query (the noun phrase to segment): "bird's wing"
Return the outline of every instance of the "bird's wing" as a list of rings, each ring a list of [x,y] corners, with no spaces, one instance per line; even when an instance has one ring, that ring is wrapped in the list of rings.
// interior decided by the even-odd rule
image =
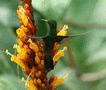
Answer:
[[[63,36],[57,36],[56,39],[57,42],[64,43],[66,41],[78,36],[83,36],[89,34],[91,32],[85,32],[87,33],[82,33],[73,35]]]

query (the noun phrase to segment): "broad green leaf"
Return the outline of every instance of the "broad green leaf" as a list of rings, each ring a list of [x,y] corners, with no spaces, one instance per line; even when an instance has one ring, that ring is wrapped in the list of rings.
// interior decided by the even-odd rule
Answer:
[[[16,11],[18,4],[18,0],[8,0],[10,1],[6,0],[0,0],[0,24],[11,27],[14,27],[18,25],[18,24],[17,21],[18,23],[17,18]]]
[[[37,36],[45,36],[47,34],[48,30],[47,24],[40,19],[44,18],[42,19],[46,18],[41,14],[43,13],[41,13],[35,9],[33,10],[34,12],[34,17],[35,23],[37,27],[36,37]]]
[[[2,26],[0,26],[0,67],[3,67],[1,68],[0,69],[0,73],[16,73],[15,70],[16,72],[16,68],[12,68],[17,66],[12,62],[11,63],[10,56],[8,56],[2,51],[8,49],[10,52],[14,54],[15,53],[15,49],[14,51],[13,46],[16,42],[16,37],[13,32],[11,28]]]
[[[76,21],[80,23],[90,22],[91,17],[93,16],[93,12],[96,6],[97,0],[72,0],[70,7],[68,8],[68,12],[66,12],[66,16],[65,14],[64,19],[67,21],[71,21],[69,22],[73,21]]]
[[[92,86],[92,90],[106,90],[106,79],[98,81],[97,81],[93,87]]]
[[[93,21],[97,23],[106,24],[106,12],[105,14],[106,10],[106,4],[105,6],[106,0],[97,0],[97,2],[93,13],[92,20]]]
[[[102,69],[106,69],[106,63],[105,65],[106,61],[106,54],[105,56],[106,50],[106,39],[105,41],[106,37],[106,31],[105,30],[101,30],[101,33],[100,30],[97,30],[93,32],[90,36],[90,38],[89,36],[86,44],[87,46],[86,48],[85,46],[86,54],[88,54],[88,57],[86,61],[85,60],[85,65],[87,65],[87,69],[88,67],[90,71],[101,71]]]
[[[0,90],[27,90],[24,85],[24,83],[21,83],[23,82],[16,77],[12,75],[1,75],[0,78]]]
[[[51,19],[60,20],[61,18],[65,13],[64,12],[68,10],[66,9],[70,6],[71,0],[64,0],[66,1],[62,0],[33,0],[33,7],[44,15],[46,19]]]

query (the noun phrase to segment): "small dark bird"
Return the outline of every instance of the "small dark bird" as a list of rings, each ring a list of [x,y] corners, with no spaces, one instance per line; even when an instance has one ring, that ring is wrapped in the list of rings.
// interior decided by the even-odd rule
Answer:
[[[54,68],[53,61],[53,49],[55,42],[59,42],[63,40],[63,39],[67,37],[68,36],[57,36],[57,30],[56,32],[57,28],[57,22],[54,20],[46,20],[42,19],[44,22],[45,20],[46,24],[47,22],[50,28],[50,31],[49,31],[47,36],[43,38],[44,44],[45,44],[44,47],[44,61],[46,72],[47,72],[53,69]]]
[[[40,19],[45,22],[49,25],[50,29],[47,35],[43,37],[33,37],[29,36],[30,38],[41,39],[43,40],[44,44],[44,59],[45,71],[46,73],[53,69],[54,68],[53,61],[53,49],[55,42],[56,42],[60,43],[63,39],[68,38],[77,37],[75,36],[85,35],[85,33],[75,35],[71,36],[57,36],[57,22],[54,20],[50,20]]]

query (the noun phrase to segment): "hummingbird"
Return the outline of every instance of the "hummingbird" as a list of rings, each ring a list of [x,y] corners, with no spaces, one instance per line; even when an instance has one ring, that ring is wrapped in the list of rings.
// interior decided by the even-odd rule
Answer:
[[[46,71],[47,72],[48,72],[53,69],[54,69],[53,60],[53,49],[55,42],[59,42],[58,43],[62,41],[63,39],[69,37],[67,36],[57,36],[57,24],[56,20],[49,20],[41,19],[48,24],[50,29],[46,37],[42,38],[44,42],[44,63]]]
[[[48,24],[49,28],[49,31],[46,36],[40,37],[33,37],[29,36],[30,38],[34,38],[39,40],[39,38],[40,40],[41,38],[44,43],[44,59],[45,71],[46,73],[49,72],[49,71],[54,69],[53,58],[53,50],[55,42],[56,42],[60,43],[63,39],[68,38],[70,38],[82,35],[84,34],[85,36],[85,33],[75,35],[69,36],[58,36],[57,33],[57,24],[56,20],[50,20],[40,19],[43,21]]]

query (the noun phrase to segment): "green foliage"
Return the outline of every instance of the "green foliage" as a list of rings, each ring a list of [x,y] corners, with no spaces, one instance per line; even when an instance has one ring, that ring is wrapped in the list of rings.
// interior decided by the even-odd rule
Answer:
[[[57,0],[59,1],[55,0],[48,0],[50,1],[46,0],[39,0],[41,1],[37,0],[35,0],[37,1],[33,0],[33,4],[34,8],[38,10],[38,11],[42,13],[42,15],[44,15],[46,19],[51,19],[51,18],[56,20],[60,20],[61,18],[64,14],[64,13],[70,5],[71,0],[64,0],[66,1],[62,0]]]
[[[12,0],[6,1],[8,0],[2,0],[4,1],[0,1],[0,24],[3,25],[10,27],[16,27],[18,25],[18,21],[16,13],[16,10],[18,6],[18,0]],[[8,2],[8,3],[7,4],[7,2]]]
[[[18,79],[20,78],[14,77],[16,76],[9,74],[11,75],[1,75],[0,78],[0,90],[26,90],[26,89],[24,85],[21,80]]]
[[[38,26],[37,29],[38,27],[37,35],[41,36],[45,35],[48,29],[47,25],[42,22],[41,20],[42,18],[51,19],[56,19],[58,23],[58,26],[60,29],[63,24],[68,24],[69,26],[69,35],[77,34],[90,31],[90,33],[86,35],[82,36],[79,36],[68,41],[67,42],[68,45],[71,49],[73,56],[69,55],[73,58],[75,66],[76,67],[72,67],[72,64],[70,64],[71,60],[69,60],[67,55],[66,53],[65,58],[61,58],[59,62],[53,71],[49,73],[50,75],[55,74],[61,76],[65,74],[65,73],[69,73],[68,77],[66,79],[65,83],[57,88],[57,90],[105,90],[106,88],[106,72],[106,42],[106,27],[105,29],[106,17],[105,11],[106,9],[105,0],[33,0],[34,16],[35,19]],[[18,0],[1,0],[0,3],[0,49],[3,50],[8,49],[11,53],[15,53],[15,50],[12,49],[14,43],[16,43],[16,34],[14,33],[16,29],[19,25],[16,13],[16,10],[18,6],[19,2]],[[10,57],[5,55],[1,52],[0,53],[0,90],[25,90],[25,89],[22,83],[17,76],[16,64],[10,61]],[[82,77],[85,75],[87,77]],[[93,78],[91,77],[93,74]],[[85,82],[82,81],[85,80]]]
[[[5,27],[1,25],[0,28],[0,67],[3,67],[1,68],[0,69],[0,73],[14,73],[15,75],[16,71],[15,73],[16,69],[15,67],[17,66],[15,65],[10,61],[10,57],[9,57],[6,55],[5,55],[3,51],[7,49],[11,52],[14,53],[13,48],[12,48],[14,43],[17,43],[15,42],[16,38],[16,37],[13,32],[11,28],[7,27]],[[14,70],[13,68],[14,66]]]

